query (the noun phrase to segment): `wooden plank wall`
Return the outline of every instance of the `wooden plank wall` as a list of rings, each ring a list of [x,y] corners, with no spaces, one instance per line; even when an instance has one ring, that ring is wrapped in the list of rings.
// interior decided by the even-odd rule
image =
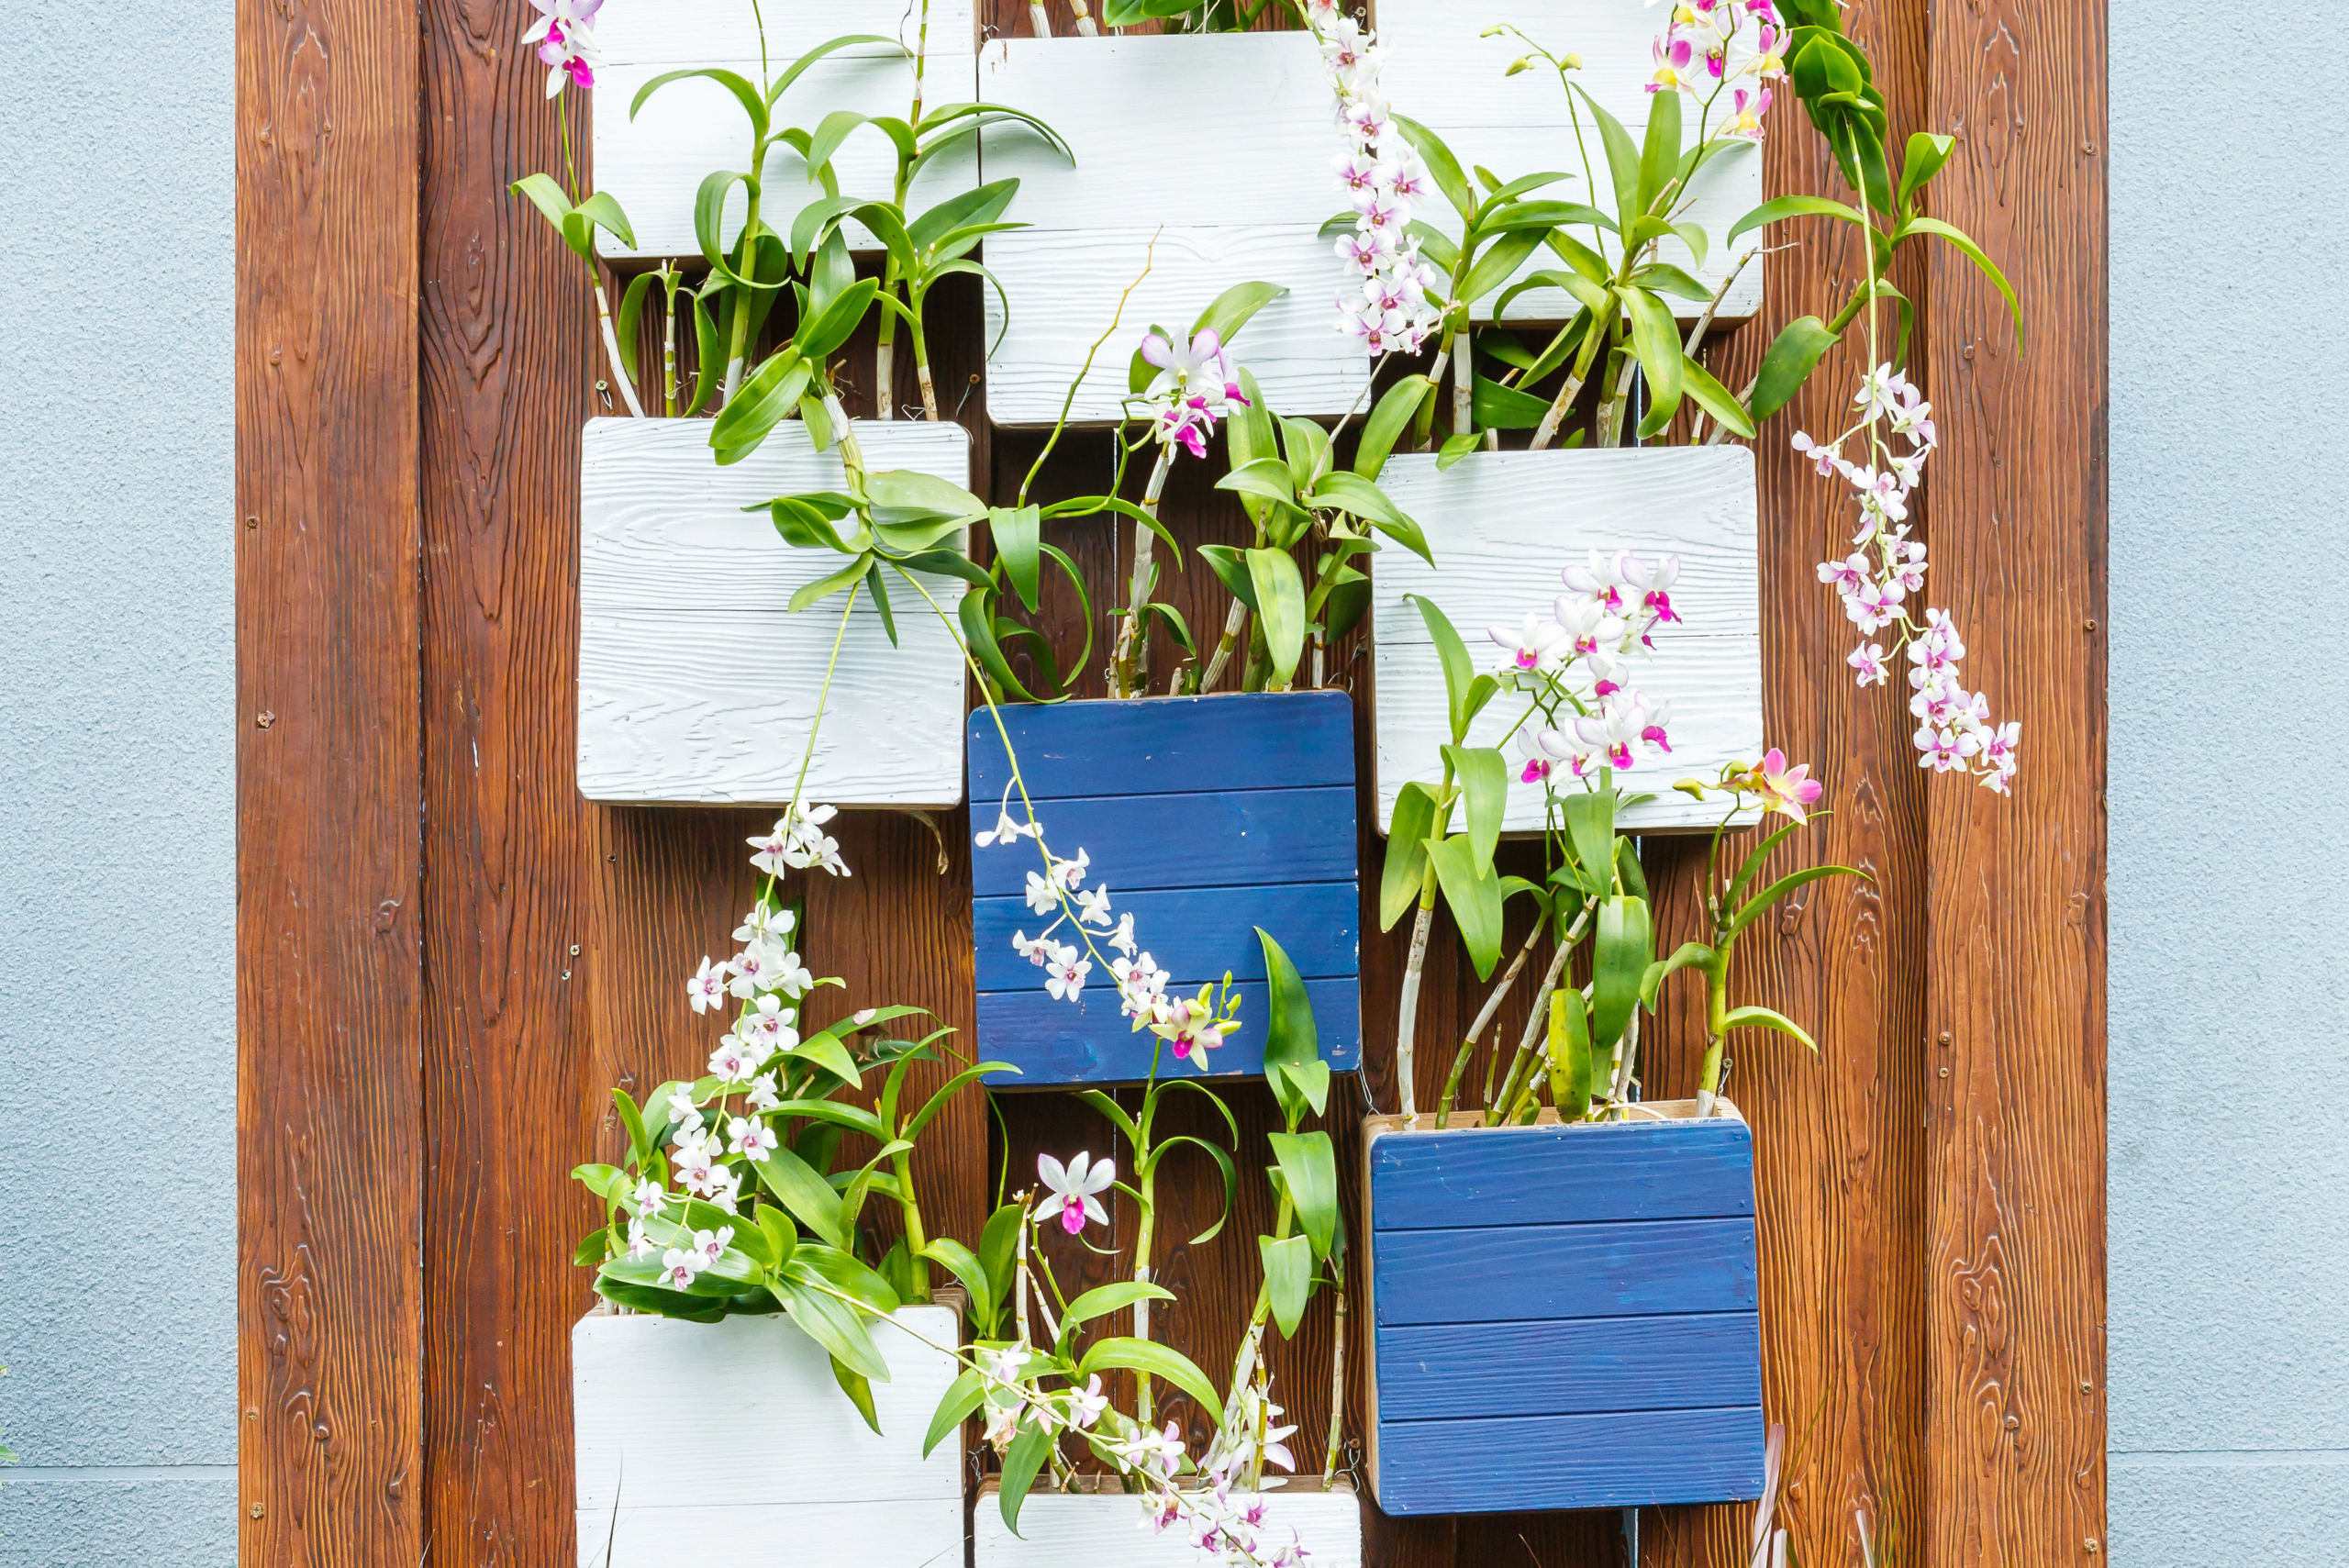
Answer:
[[[591,1217],[565,1173],[619,1147],[602,1094],[693,1070],[709,1047],[680,984],[747,906],[754,812],[586,807],[573,790],[578,426],[603,405],[581,270],[506,183],[562,156],[520,0],[362,7],[345,0],[243,0],[239,13],[239,499],[241,1396],[247,1562],[554,1563],[572,1560],[568,1327],[590,1298],[570,1243]],[[1945,432],[1924,508],[1937,589],[1968,628],[1974,677],[2026,726],[2025,782],[2011,804],[1919,775],[1897,695],[1855,692],[1840,676],[1848,629],[1810,567],[1849,534],[1847,509],[1783,444],[1839,417],[1862,356],[1835,355],[1759,449],[1769,732],[1828,777],[1837,810],[1802,851],[1872,873],[1806,890],[1747,943],[1746,990],[1817,1028],[1821,1059],[1747,1044],[1729,1087],[1755,1124],[1766,1407],[1791,1429],[1783,1518],[1812,1568],[1861,1563],[1854,1509],[1873,1518],[1878,1564],[2080,1562],[2101,1535],[2103,433],[2102,6],[1872,0],[1853,13],[1908,131],[1930,124],[1965,136],[1933,209],[1977,234],[2028,292],[2032,352],[2015,359],[1991,296],[1963,269],[1906,258],[1895,278],[1926,313],[1917,358]],[[967,822],[859,815],[839,833],[855,877],[811,884],[809,962],[850,983],[826,1007],[902,1000],[972,1028]],[[1176,1346],[1219,1365],[1253,1299],[1249,1238],[1271,1222],[1261,1179],[1217,1242],[1186,1246],[1217,1208],[1212,1173],[1175,1162],[1162,1183],[1161,1275],[1182,1299],[1153,1319]],[[973,1099],[940,1123],[918,1176],[939,1229],[972,1234],[1008,1165],[1016,1188],[1039,1153],[1108,1148],[1107,1128],[1063,1095],[1005,1095],[998,1135]],[[1365,1562],[1411,1568],[1611,1568],[1626,1556],[1614,1515],[1489,1516],[1403,1523],[1371,1515]],[[976,482],[1008,498],[1041,443],[985,426],[975,290],[941,290],[934,338],[943,399],[974,434]],[[1363,1109],[1396,1106],[1390,1051],[1403,943],[1372,933],[1362,949],[1365,1073],[1331,1102],[1346,1171]],[[1827,306],[1860,261],[1842,236],[1808,220],[1776,236],[1765,323]],[[1640,1560],[1652,1568],[1742,1563],[1750,1508],[1648,1510]],[[1423,998],[1420,1097],[1430,1100],[1478,992],[1440,930]],[[1330,1324],[1319,1309],[1272,1365],[1305,1436],[1326,1423]],[[1241,540],[1238,507],[1183,463],[1164,511],[1186,544]],[[1828,161],[1789,105],[1765,153],[1773,192],[1833,189]],[[1648,840],[1664,940],[1694,932],[1692,848]],[[1686,1089],[1697,1022],[1684,992],[1649,1035],[1655,1090]],[[1105,438],[1067,438],[1036,483],[1039,499],[1097,487],[1112,460]],[[1358,767],[1369,777],[1368,650],[1352,646],[1332,665],[1356,696]],[[1089,524],[1057,536],[1098,584],[1116,574],[1111,534]],[[1171,595],[1196,628],[1219,619],[1222,594],[1196,566]],[[1232,1095],[1252,1166],[1277,1113],[1254,1084]],[[1746,328],[1714,361],[1734,385],[1759,356],[1763,329]],[[1081,636],[1073,596],[1050,587],[1045,617],[1068,656]],[[988,0],[982,26],[1025,33],[1024,0]],[[1070,1287],[1108,1277],[1098,1258],[1055,1255]],[[1174,1104],[1163,1130],[1209,1131],[1205,1108]],[[1364,816],[1361,874],[1375,890],[1380,849]],[[918,402],[902,353],[896,404]],[[1522,999],[1493,1034],[1515,1040]]]

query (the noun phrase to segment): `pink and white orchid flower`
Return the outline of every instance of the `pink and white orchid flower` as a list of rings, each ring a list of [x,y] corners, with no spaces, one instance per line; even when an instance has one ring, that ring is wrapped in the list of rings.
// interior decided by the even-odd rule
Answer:
[[[1033,1212],[1038,1222],[1058,1217],[1065,1233],[1078,1235],[1087,1222],[1108,1223],[1108,1216],[1097,1195],[1109,1188],[1116,1179],[1116,1162],[1108,1158],[1094,1163],[1088,1151],[1081,1151],[1065,1166],[1047,1153],[1038,1157],[1038,1175],[1047,1193]]]

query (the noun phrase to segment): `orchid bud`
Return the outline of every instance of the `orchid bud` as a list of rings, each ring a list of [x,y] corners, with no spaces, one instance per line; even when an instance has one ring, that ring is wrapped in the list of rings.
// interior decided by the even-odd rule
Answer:
[[[1533,62],[1531,56],[1520,56],[1510,63],[1504,72],[1504,76],[1513,76],[1531,68]]]
[[[1570,52],[1559,62],[1563,70],[1581,70],[1584,63],[1581,56],[1575,52]]]
[[[1478,35],[1480,39],[1495,37],[1504,33],[1508,30],[1506,25],[1495,25],[1485,29]]]

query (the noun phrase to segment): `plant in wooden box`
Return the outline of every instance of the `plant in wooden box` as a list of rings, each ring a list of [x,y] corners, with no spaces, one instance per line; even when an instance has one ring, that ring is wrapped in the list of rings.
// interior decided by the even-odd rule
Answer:
[[[764,879],[726,963],[704,962],[686,985],[695,1012],[718,1011],[729,1024],[699,1078],[663,1084],[640,1104],[622,1089],[612,1096],[629,1141],[623,1165],[585,1164],[573,1173],[602,1202],[605,1221],[578,1248],[611,1312],[583,1318],[573,1334],[581,1560],[618,1568],[665,1560],[682,1533],[723,1554],[752,1553],[783,1533],[806,1542],[809,1563],[921,1565],[954,1550],[962,1536],[960,1472],[952,1453],[930,1459],[918,1443],[922,1417],[958,1374],[956,1314],[931,1303],[930,1266],[946,1244],[929,1237],[912,1174],[919,1138],[950,1099],[998,1063],[968,1063],[917,1106],[907,1092],[911,1070],[946,1056],[948,1029],[898,1040],[889,1026],[919,1014],[906,1006],[864,1007],[823,1029],[802,1030],[798,1005],[819,984],[795,951],[799,906],[784,893],[785,871],[848,873],[825,826],[833,811],[794,803],[753,849]],[[730,1464],[719,1477],[691,1459],[706,1440],[707,1411],[645,1390],[677,1385],[728,1387]],[[877,1196],[895,1212],[886,1229],[867,1209]],[[870,1107],[845,1098],[854,1090],[874,1094]],[[852,1133],[870,1146],[848,1152]]]
[[[1367,1124],[1365,1202],[1373,1340],[1370,1471],[1382,1508],[1397,1515],[1738,1500],[1758,1496],[1764,1473],[1751,1134],[1720,1091],[1730,1035],[1766,1028],[1811,1043],[1799,1026],[1767,1007],[1729,1004],[1735,939],[1787,893],[1849,868],[1813,866],[1760,885],[1759,874],[1822,792],[1778,752],[1675,786],[1701,799],[1724,798],[1702,889],[1707,937],[1656,961],[1646,887],[1631,836],[1618,833],[1619,773],[1668,749],[1667,706],[1629,687],[1621,659],[1642,635],[1640,618],[1592,649],[1529,624],[1497,674],[1477,675],[1441,613],[1425,606],[1463,706],[1512,695],[1528,743],[1518,777],[1543,795],[1545,877],[1540,884],[1475,876],[1475,843],[1497,839],[1506,764],[1497,750],[1453,746],[1445,791],[1416,787],[1397,817],[1434,829],[1390,846],[1387,917],[1396,919],[1431,882],[1454,911],[1484,978],[1497,962],[1500,903],[1512,895],[1533,897],[1541,917],[1460,1043],[1432,1118],[1415,1112],[1410,1016],[1397,1029],[1404,1113]],[[1660,1104],[1641,1098],[1639,1022],[1669,975],[1682,969],[1707,976],[1707,1050],[1695,1099]],[[1555,942],[1525,1034],[1513,1054],[1495,1045],[1475,1074],[1484,1030],[1546,937]],[[1720,851],[1741,815],[1757,806],[1790,817],[1728,873]],[[1450,795],[1466,806],[1470,834],[1447,838]],[[1568,978],[1575,951],[1588,951],[1586,985]],[[1457,1109],[1481,1076],[1481,1109]],[[1417,1005],[1417,940],[1406,1006]],[[1643,606],[1649,628],[1670,606]]]
[[[1236,1347],[1230,1383],[1219,1399],[1193,1362],[1150,1339],[1150,1306],[1172,1295],[1148,1277],[1155,1167],[1178,1143],[1196,1142],[1214,1155],[1230,1192],[1231,1162],[1216,1145],[1183,1138],[1153,1143],[1152,1122],[1164,1090],[1190,1081],[1152,1079],[1137,1116],[1094,1091],[1084,1095],[1127,1140],[1139,1186],[1117,1183],[1115,1163],[1080,1152],[1064,1169],[1048,1155],[1039,1162],[1046,1195],[1029,1222],[1057,1218],[1071,1236],[1107,1216],[1095,1195],[1114,1187],[1138,1206],[1135,1278],[1064,1297],[1041,1248],[1020,1247],[1015,1343],[996,1350],[998,1366],[1051,1408],[1047,1383],[1063,1382],[1090,1418],[1056,1424],[1020,1414],[1008,1390],[966,1380],[931,1430],[983,1407],[1003,1467],[974,1518],[974,1561],[984,1568],[1084,1568],[1107,1560],[1176,1565],[1196,1560],[1290,1567],[1306,1562],[1347,1568],[1360,1562],[1360,1511],[1353,1492],[1336,1477],[1342,1422],[1344,1241],[1334,1149],[1327,1132],[1302,1124],[1326,1108],[1330,1070],[1319,1059],[1307,987],[1276,942],[1257,932],[1273,982],[1266,1067],[1286,1129],[1272,1137],[1268,1175],[1279,1197],[1273,1234],[1256,1240],[1263,1273],[1253,1313]],[[1268,1326],[1294,1336],[1318,1287],[1327,1282],[1336,1306],[1330,1430],[1319,1483],[1276,1473],[1297,1469],[1292,1426],[1281,1423],[1262,1348]],[[1187,1393],[1215,1423],[1215,1435],[1195,1461],[1177,1420],[1157,1426],[1153,1375]],[[1097,1373],[1114,1366],[1137,1373],[1132,1415],[1107,1408]],[[1080,1328],[1130,1305],[1134,1332],[1080,1346]],[[1110,1468],[1108,1475],[1078,1475],[1072,1461],[1088,1451]],[[1153,1525],[1153,1534],[1136,1543],[1136,1523]],[[1045,1338],[1032,1342],[1030,1325],[1041,1320]],[[1204,1243],[1221,1229],[1221,1218],[1195,1242]],[[1073,1457],[1063,1438],[1079,1440]]]
[[[1122,1017],[1086,1017],[1081,995],[1039,997],[1026,965],[1042,964],[1077,984],[1103,959],[1087,927],[1111,927],[1108,887],[1171,937],[1152,967],[1178,992],[1226,975],[1245,997],[1259,996],[1265,980],[1249,933],[1258,926],[1303,934],[1298,949],[1338,1065],[1353,1064],[1358,1021],[1351,701],[1321,689],[1327,644],[1359,622],[1368,584],[1355,563],[1384,536],[1424,551],[1417,527],[1371,483],[1334,464],[1330,435],[1309,421],[1275,419],[1252,375],[1233,364],[1225,343],[1271,291],[1251,284],[1222,295],[1186,337],[1152,330],[1136,358],[1150,428],[1129,451],[1157,449],[1142,503],[1118,508],[1136,523],[1127,602],[1118,620],[1108,701],[998,706],[999,696],[1034,696],[1008,664],[1002,645],[1031,635],[1007,615],[1014,592],[1032,608],[1039,548],[1031,536],[996,531],[1007,570],[964,605],[963,621],[990,703],[967,721],[971,789],[1008,828],[980,835],[982,847],[1030,837],[1043,856],[982,855],[974,868],[974,937],[982,1037],[990,1053],[1021,1064],[1027,1084],[1139,1081],[1150,1072],[1149,1043],[1126,1027],[1149,999],[1120,994]],[[1205,657],[1180,615],[1156,599],[1163,560],[1181,557],[1154,512],[1177,451],[1204,458],[1215,425],[1227,428],[1233,469],[1219,484],[1238,492],[1255,529],[1252,546],[1201,550],[1233,596],[1219,641]],[[1165,698],[1145,698],[1153,635],[1170,637],[1181,651]],[[1038,810],[1049,809],[1069,857],[1043,851]],[[1246,1041],[1216,1063],[1224,1072],[1257,1070]],[[1097,884],[1073,902],[1088,872]],[[1214,695],[1229,674],[1239,693]],[[1141,962],[1129,946],[1117,964]]]
[[[748,118],[751,173],[720,170],[701,183],[696,234],[707,274],[696,285],[672,262],[637,276],[622,295],[616,327],[597,274],[596,233],[634,244],[629,220],[613,197],[539,173],[517,183],[587,267],[614,378],[631,415],[642,415],[637,349],[649,315],[662,351],[652,421],[594,419],[583,436],[579,784],[589,799],[618,801],[781,801],[797,782],[838,804],[937,808],[961,802],[960,768],[927,739],[962,713],[963,662],[952,632],[921,621],[901,643],[885,601],[832,628],[794,619],[784,606],[837,564],[786,530],[781,546],[747,511],[785,492],[845,495],[852,509],[883,508],[900,536],[945,517],[920,549],[899,549],[941,596],[961,592],[952,566],[966,519],[985,510],[967,498],[969,440],[960,427],[936,422],[924,328],[925,302],[941,279],[978,270],[971,252],[1001,228],[1016,180],[956,192],[917,214],[906,206],[918,174],[1000,112],[971,101],[925,106],[921,51],[912,51],[911,109],[901,117],[834,110],[809,131],[782,122],[785,92],[840,51],[889,41],[859,35],[819,43],[776,76],[765,71],[763,31],[759,81],[717,66],[664,72],[641,84],[637,106],[692,80],[722,90]],[[897,326],[907,327],[930,420],[910,431],[849,421],[834,358],[875,312],[881,319],[877,404],[888,415],[890,357]],[[796,149],[820,199],[797,209],[788,237],[763,220],[763,169],[772,145]],[[894,150],[894,178],[884,196],[842,195],[832,159],[860,131]],[[805,781],[791,773],[799,736],[812,728],[818,669],[848,717]],[[886,241],[879,277],[858,278],[846,226],[852,220]],[[568,13],[551,26],[573,48],[588,47]],[[725,206],[739,195],[745,215],[729,242]],[[759,343],[780,327],[780,343],[762,360]],[[570,98],[561,105],[568,149]]]

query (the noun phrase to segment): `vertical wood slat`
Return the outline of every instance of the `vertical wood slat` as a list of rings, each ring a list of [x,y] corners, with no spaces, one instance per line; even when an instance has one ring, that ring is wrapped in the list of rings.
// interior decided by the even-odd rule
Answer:
[[[245,0],[238,7],[237,558],[239,1560],[250,1563],[369,1564],[417,1562],[424,1538],[419,1503],[418,1039],[420,1031],[417,506],[417,20],[408,0]]]
[[[573,1528],[568,1335],[585,1292],[571,1250],[589,1219],[566,1173],[593,1153],[592,1132],[607,1094],[590,1052],[587,953],[593,825],[574,784],[578,450],[603,365],[581,264],[507,183],[531,171],[562,171],[562,113],[584,153],[585,106],[574,91],[551,105],[542,96],[546,68],[518,39],[534,14],[528,6],[423,0],[420,323],[423,562],[421,652],[426,859],[423,1185],[425,1534],[434,1565],[569,1560]]]
[[[1928,817],[1932,885],[1928,1400],[1924,1433],[1930,1516],[1924,1561],[1935,1568],[2099,1562],[2104,1540],[2105,1078],[2106,362],[2105,6],[2094,0],[2032,6],[1974,0],[1938,12],[1931,58],[1934,124],[1959,135],[1957,153],[1932,190],[1935,212],[1973,236],[2015,283],[2025,303],[2029,356],[2018,355],[2002,301],[1962,257],[1935,250],[1929,317],[1942,446],[1935,463],[1936,573],[1996,716],[2021,719],[2024,768],[2011,802],[1976,790],[1934,792]]]

